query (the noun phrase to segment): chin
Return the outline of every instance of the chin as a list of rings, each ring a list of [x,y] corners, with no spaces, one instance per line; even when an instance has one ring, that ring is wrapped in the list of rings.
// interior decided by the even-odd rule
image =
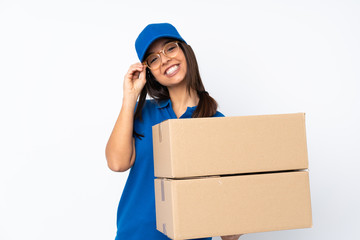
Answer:
[[[185,83],[184,78],[185,77],[181,77],[183,78],[173,79],[169,81],[166,81],[167,88],[168,87],[172,87],[180,85],[184,83]]]
[[[171,87],[182,84],[184,80],[185,76],[186,75],[180,74],[182,75],[171,77],[173,78],[167,78],[163,79],[160,81],[159,81],[162,85],[167,87]]]

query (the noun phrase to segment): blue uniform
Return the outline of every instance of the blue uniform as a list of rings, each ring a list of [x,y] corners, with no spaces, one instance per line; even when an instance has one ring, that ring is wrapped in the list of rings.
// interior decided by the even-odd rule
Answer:
[[[135,138],[136,159],[131,169],[119,203],[117,215],[117,233],[116,240],[169,240],[168,237],[156,229],[155,203],[154,186],[153,148],[152,139],[152,126],[168,119],[173,119],[177,118],[173,110],[170,99],[158,103],[154,100],[146,100],[142,112],[143,121],[134,120],[134,130],[139,134],[145,135],[142,139]],[[186,111],[180,118],[190,118],[196,107],[188,107]],[[225,116],[221,113],[217,111],[214,117],[220,117]],[[210,240],[213,238],[203,238],[200,240]]]

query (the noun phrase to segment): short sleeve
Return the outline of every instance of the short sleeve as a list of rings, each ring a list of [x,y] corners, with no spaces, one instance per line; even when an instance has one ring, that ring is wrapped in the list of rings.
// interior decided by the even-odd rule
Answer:
[[[212,116],[215,117],[225,117],[225,115],[218,111]]]

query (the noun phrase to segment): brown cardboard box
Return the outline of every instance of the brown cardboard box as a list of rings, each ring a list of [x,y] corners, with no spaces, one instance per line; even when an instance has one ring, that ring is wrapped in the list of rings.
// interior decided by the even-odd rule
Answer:
[[[155,176],[155,193],[157,229],[173,239],[185,239],[290,229],[311,227],[312,223],[308,167],[304,112],[295,114],[287,114],[217,118],[175,119],[167,120],[153,127],[154,162]]]
[[[153,126],[154,164],[156,177],[179,178],[184,177],[259,172],[304,169],[308,168],[305,126],[305,114],[301,113],[291,114],[265,115],[215,118],[179,119],[170,119]]]
[[[204,177],[196,179],[183,179],[179,180],[167,179],[155,179],[156,213],[157,229],[172,239],[185,239],[258,232],[312,227],[312,221],[308,171],[295,171],[291,172],[258,174],[227,176],[221,177]]]

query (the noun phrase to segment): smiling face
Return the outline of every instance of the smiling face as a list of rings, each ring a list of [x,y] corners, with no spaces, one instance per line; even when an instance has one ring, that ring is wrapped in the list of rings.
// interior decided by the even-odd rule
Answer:
[[[162,53],[160,53],[161,57],[160,62],[160,67],[156,69],[151,69],[151,72],[158,82],[164,86],[169,87],[173,87],[182,83],[185,77],[187,70],[187,64],[185,56],[181,48],[179,46],[179,51],[175,57],[171,58],[167,57]],[[153,42],[149,48],[147,53],[157,53],[163,49],[165,44],[172,41],[171,39],[162,38]]]

